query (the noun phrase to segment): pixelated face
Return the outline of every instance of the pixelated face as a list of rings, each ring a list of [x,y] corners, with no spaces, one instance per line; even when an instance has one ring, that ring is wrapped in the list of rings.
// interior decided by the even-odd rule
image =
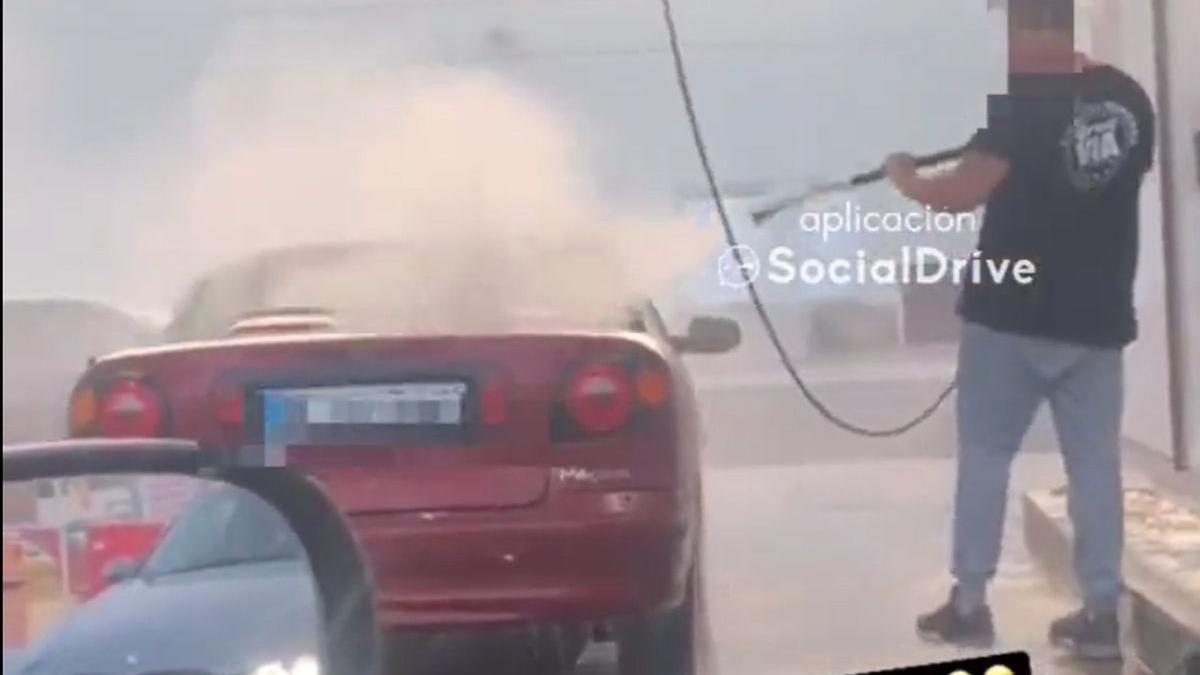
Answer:
[[[1011,71],[1021,71],[1029,69],[1031,65],[1036,65],[1038,70],[1054,70],[1056,66],[1065,71],[1074,69],[1074,0],[989,0],[989,8],[1005,9],[1007,17],[1007,45]]]

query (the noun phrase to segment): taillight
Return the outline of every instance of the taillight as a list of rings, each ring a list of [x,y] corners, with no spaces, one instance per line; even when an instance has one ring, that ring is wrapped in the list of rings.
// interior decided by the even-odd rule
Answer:
[[[137,380],[120,380],[108,389],[100,401],[98,427],[101,435],[107,437],[154,437],[162,431],[163,409],[160,397],[153,389]]]
[[[634,387],[628,372],[615,363],[597,363],[580,368],[570,378],[564,391],[563,403],[573,423],[585,432],[596,433],[611,432],[625,425],[633,413]]]
[[[663,368],[655,366],[644,366],[638,369],[634,377],[635,387],[639,403],[651,408],[657,408],[665,404],[670,397],[671,381],[669,373]]]
[[[81,386],[73,392],[69,405],[68,418],[68,426],[69,434],[74,437],[88,436],[96,433],[99,421],[99,401],[95,390],[87,386]]]

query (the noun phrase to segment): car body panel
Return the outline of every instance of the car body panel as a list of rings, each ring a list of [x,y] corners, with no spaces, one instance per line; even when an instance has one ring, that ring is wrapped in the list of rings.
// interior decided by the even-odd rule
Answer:
[[[461,379],[476,389],[485,381],[501,382],[506,406],[504,422],[488,425],[469,420],[454,435],[423,435],[347,446],[318,444],[287,447],[285,462],[314,474],[348,516],[372,563],[381,616],[391,630],[546,620],[608,619],[670,605],[683,598],[699,517],[698,427],[690,381],[664,339],[651,335],[616,331],[439,337],[338,334],[273,335],[171,345],[121,353],[97,360],[79,383],[102,391],[107,381],[132,377],[145,381],[162,394],[168,435],[194,439],[211,448],[264,453],[263,428],[253,392],[291,387]],[[666,372],[672,392],[663,408],[634,418],[627,427],[609,434],[555,437],[553,416],[567,372],[598,359],[634,359]],[[237,428],[221,423],[212,398],[225,390],[245,394],[244,417]]]
[[[313,245],[268,252],[217,270],[193,286],[166,332],[172,344],[118,353],[95,361],[75,389],[102,392],[115,381],[134,380],[156,392],[162,407],[161,434],[196,440],[211,451],[238,453],[238,459],[300,467],[316,478],[348,517],[372,564],[381,617],[392,630],[517,622],[617,618],[681,602],[693,567],[700,513],[697,413],[690,382],[654,307],[648,303],[613,311],[614,320],[580,328],[565,317],[507,307],[516,322],[510,331],[433,334],[417,331],[419,295],[381,293],[378,298],[324,287],[332,270],[370,278],[373,272],[356,263],[364,255],[378,263],[403,243]],[[330,388],[359,390],[454,383],[465,387],[454,424],[340,424],[321,427],[312,421],[312,399]],[[595,363],[618,367],[634,385],[640,373],[656,372],[666,395],[652,405],[637,397],[632,414],[618,430],[588,431],[566,406],[571,378]],[[298,280],[336,306],[280,304],[279,290]],[[365,306],[400,321],[387,332],[358,332],[374,322],[357,323]],[[287,330],[285,320],[299,315],[323,317],[320,330]],[[271,330],[229,332],[246,319],[271,325]]]
[[[315,590],[306,564],[302,559],[248,564],[166,575],[154,578],[137,577],[112,586],[73,611],[66,620],[24,654],[21,672],[27,675],[75,672],[152,672],[190,668],[203,672],[247,672],[256,665],[312,653],[320,638]]]

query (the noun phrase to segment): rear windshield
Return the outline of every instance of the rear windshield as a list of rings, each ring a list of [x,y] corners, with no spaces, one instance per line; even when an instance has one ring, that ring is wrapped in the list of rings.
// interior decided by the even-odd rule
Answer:
[[[244,318],[327,313],[338,331],[426,334],[458,334],[601,329],[645,332],[652,328],[640,303],[630,303],[587,280],[575,286],[537,283],[537,276],[521,271],[527,265],[513,261],[479,261],[483,274],[461,275],[462,255],[441,256],[426,248],[413,251],[394,246],[364,247],[330,246],[293,249],[269,253],[220,269],[196,283],[178,306],[166,333],[170,341],[207,340],[228,336],[232,327]],[[580,279],[590,278],[581,270]],[[452,258],[454,268],[446,268]]]

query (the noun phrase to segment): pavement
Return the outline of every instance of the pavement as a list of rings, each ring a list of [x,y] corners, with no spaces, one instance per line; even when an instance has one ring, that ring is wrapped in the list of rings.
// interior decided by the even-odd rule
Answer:
[[[707,562],[716,660],[720,673],[853,673],[949,660],[969,653],[920,643],[912,629],[915,616],[943,601],[947,592],[948,526],[953,467],[949,460],[912,458],[865,463],[713,470],[706,476],[708,536]],[[1014,506],[1009,513],[1006,547],[992,598],[1000,639],[993,653],[1016,650],[1031,652],[1036,672],[1096,675],[1122,673],[1120,666],[1088,667],[1058,658],[1046,643],[1045,630],[1051,620],[1075,608],[1073,598],[1050,585],[1032,560],[1021,539],[1021,510]],[[1054,456],[1023,457],[1014,474],[1014,497],[1022,487],[1054,486],[1061,477]]]
[[[954,466],[953,396],[934,417],[911,433],[895,439],[862,439],[838,430],[819,417],[784,376],[766,369],[733,374],[698,363],[694,368],[709,442],[706,457],[707,569],[717,672],[722,674],[853,673],[949,660],[966,653],[921,643],[913,631],[914,616],[942,602],[948,591],[949,525]],[[1052,583],[1026,547],[1021,499],[1027,491],[1050,490],[1064,484],[1065,478],[1048,415],[1043,411],[1034,423],[1014,467],[1004,553],[992,597],[1000,639],[995,651],[1030,651],[1037,674],[1097,675],[1139,672],[1136,664],[1081,664],[1062,657],[1046,643],[1048,623],[1078,606],[1069,588]],[[850,357],[801,366],[815,392],[835,410],[865,425],[892,426],[925,407],[953,378],[953,348],[930,348],[918,354],[886,354],[874,358]],[[1148,486],[1138,475],[1129,475],[1126,482],[1135,487]]]
[[[1125,548],[1124,575],[1131,607],[1133,656],[1152,673],[1173,674],[1188,654],[1200,655],[1200,513],[1156,489],[1128,488],[1125,495]],[[1032,491],[1024,497],[1025,536],[1030,549],[1053,581],[1069,586],[1071,573],[1071,529],[1066,496],[1062,490]]]

